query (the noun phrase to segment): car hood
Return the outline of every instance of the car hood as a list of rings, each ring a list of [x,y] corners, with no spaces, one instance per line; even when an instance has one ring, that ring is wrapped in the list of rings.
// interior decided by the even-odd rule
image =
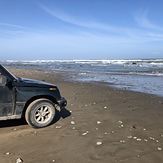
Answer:
[[[41,81],[30,79],[24,78],[20,78],[19,81],[20,84],[24,86],[33,87],[56,87],[56,85]]]

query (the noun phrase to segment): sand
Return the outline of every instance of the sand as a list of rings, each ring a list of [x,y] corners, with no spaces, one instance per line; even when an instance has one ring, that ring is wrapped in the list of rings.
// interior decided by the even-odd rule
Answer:
[[[50,163],[54,162],[59,163],[112,163],[116,162],[121,163],[159,163],[163,162],[163,109],[163,98],[152,95],[117,89],[107,87],[102,83],[84,83],[67,81],[58,74],[50,73],[46,73],[37,70],[11,69],[14,74],[18,76],[46,81],[46,82],[55,83],[59,88],[63,97],[65,97],[68,101],[67,107],[57,114],[55,123],[45,128],[39,129],[33,129],[23,120],[0,121],[0,162],[5,163],[14,163],[20,161],[27,163]]]

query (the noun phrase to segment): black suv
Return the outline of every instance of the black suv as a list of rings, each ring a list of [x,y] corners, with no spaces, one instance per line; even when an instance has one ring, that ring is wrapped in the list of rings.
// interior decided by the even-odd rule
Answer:
[[[22,78],[14,76],[11,72],[8,71],[5,67],[0,64],[0,120],[15,119],[19,119],[23,117],[25,117],[26,120],[29,125],[35,128],[40,128],[45,127],[49,125],[53,122],[56,112],[56,109],[59,110],[66,106],[67,102],[65,98],[61,97],[59,90],[55,85],[40,81]]]

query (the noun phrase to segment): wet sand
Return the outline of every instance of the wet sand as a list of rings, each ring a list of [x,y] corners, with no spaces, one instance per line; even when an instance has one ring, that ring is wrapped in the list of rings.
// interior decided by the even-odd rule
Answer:
[[[55,83],[59,88],[62,94],[68,101],[67,107],[60,112],[58,112],[54,123],[46,128],[38,129],[33,129],[23,120],[0,121],[0,162],[5,163],[15,163],[19,157],[24,163],[50,163],[54,162],[59,163],[105,163],[107,162],[112,163],[116,162],[121,163],[159,163],[163,162],[163,109],[163,98],[151,95],[129,91],[115,89],[107,87],[102,83],[91,83],[69,82],[65,81],[59,74],[45,73],[41,71],[35,70],[11,69],[14,74],[18,76],[46,81],[46,82]]]

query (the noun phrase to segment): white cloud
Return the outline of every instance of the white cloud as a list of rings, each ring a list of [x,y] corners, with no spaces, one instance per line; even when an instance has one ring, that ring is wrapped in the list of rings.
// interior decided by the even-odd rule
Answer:
[[[136,22],[137,20],[138,25],[144,28],[151,29],[159,30],[163,30],[163,28],[159,26],[152,23],[151,22],[148,17],[148,9],[144,10],[145,11],[140,10],[138,11],[135,17]]]
[[[88,20],[79,20],[79,18],[75,18],[56,9],[51,10],[51,9],[48,8],[43,5],[40,5],[46,12],[55,17],[67,23],[73,24],[73,25],[85,27],[94,29],[103,30],[111,32],[119,33],[126,31],[126,33],[129,29],[128,28],[124,28],[111,25],[102,24],[94,21]]]
[[[0,23],[0,26],[5,26],[9,27],[23,29],[27,29],[25,27],[13,24],[4,23]]]
[[[151,23],[147,17],[148,13],[148,10],[143,11],[143,12],[139,10],[136,15],[135,18],[138,24],[141,28],[136,28],[136,26],[131,28],[127,27],[115,26],[101,23],[89,20],[80,20],[79,18],[75,18],[58,10],[59,9],[54,9],[52,10],[43,5],[40,5],[46,12],[58,19],[64,22],[72,24],[78,26],[86,27],[82,32],[77,27],[76,29],[79,33],[83,33],[84,30],[87,31],[88,28],[93,30],[88,30],[88,33],[89,31],[91,35],[100,35],[104,34],[107,37],[109,37],[113,39],[114,40],[119,38],[119,40],[131,40],[148,41],[163,40],[162,34],[160,34],[160,30],[163,30],[163,28],[162,28]],[[146,30],[147,28],[148,30],[148,31]],[[152,30],[154,29],[155,31]]]

